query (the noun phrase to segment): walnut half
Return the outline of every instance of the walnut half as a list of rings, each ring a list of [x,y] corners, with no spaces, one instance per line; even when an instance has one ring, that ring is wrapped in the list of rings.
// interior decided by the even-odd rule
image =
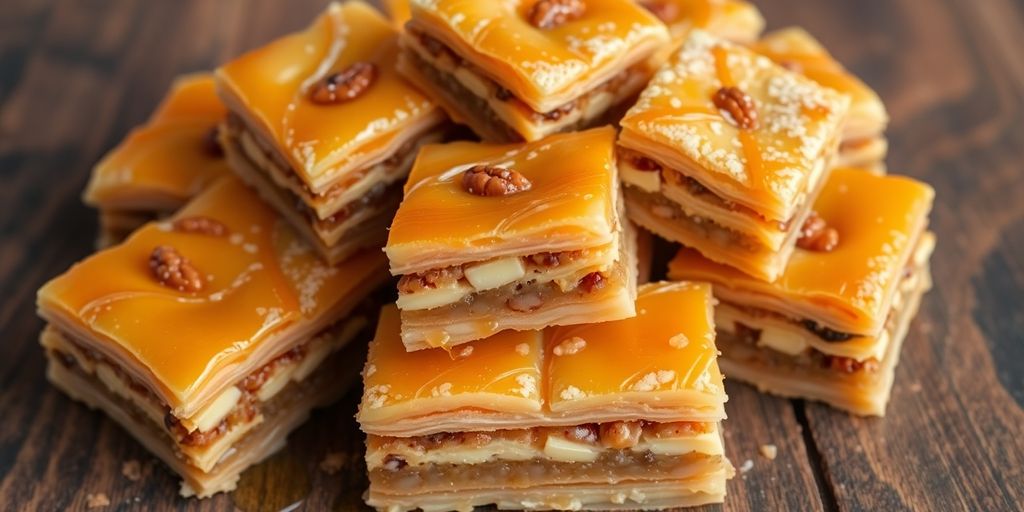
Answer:
[[[156,247],[150,255],[149,264],[152,271],[162,285],[184,292],[193,293],[202,290],[204,284],[201,275],[190,262],[173,247],[165,245]]]
[[[837,230],[828,226],[825,220],[818,215],[817,212],[812,211],[801,227],[801,232],[800,237],[797,242],[797,246],[802,249],[818,252],[830,252],[838,246],[839,240],[839,234]]]
[[[733,86],[719,88],[712,97],[713,104],[721,111],[728,114],[727,118],[731,118],[733,123],[743,130],[754,130],[759,127],[758,116],[753,100],[749,95],[737,87]]]

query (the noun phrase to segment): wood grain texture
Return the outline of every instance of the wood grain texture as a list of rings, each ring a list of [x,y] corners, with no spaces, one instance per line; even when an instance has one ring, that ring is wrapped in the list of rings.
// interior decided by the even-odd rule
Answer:
[[[766,397],[739,383],[728,383],[727,453],[737,468],[749,459],[754,467],[731,481],[725,510],[1015,510],[1024,499],[1024,149],[1024,4],[1010,0],[881,0],[813,2],[760,1],[770,28],[801,24],[821,39],[837,57],[879,91],[891,112],[889,170],[927,180],[938,192],[931,226],[940,236],[932,268],[937,279],[909,333],[886,419],[857,419],[817,404]],[[90,167],[132,127],[147,117],[175,75],[210,68],[238,53],[305,25],[324,6],[322,1],[231,0],[158,2],[146,1],[9,0],[0,5],[0,405],[0,508],[18,510],[84,510],[89,493],[106,493],[112,505],[102,510],[278,510],[297,503],[303,510],[359,510],[366,483],[362,462],[362,438],[352,418],[359,393],[354,389],[338,405],[319,412],[291,437],[288,448],[244,474],[238,492],[203,501],[178,499],[176,478],[109,420],[49,388],[36,338],[43,323],[35,317],[34,298],[37,287],[90,252],[95,234],[95,216],[78,199]],[[327,453],[339,454],[343,469],[331,476],[318,468]],[[134,482],[121,475],[122,463],[133,460],[141,463],[143,478]],[[771,462],[757,453],[761,444],[777,444],[780,456]]]

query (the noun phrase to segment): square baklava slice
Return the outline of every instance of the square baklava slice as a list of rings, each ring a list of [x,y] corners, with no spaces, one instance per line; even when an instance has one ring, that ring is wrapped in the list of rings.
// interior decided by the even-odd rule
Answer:
[[[728,377],[750,383],[770,393],[818,400],[860,415],[884,415],[902,343],[924,292],[931,286],[928,261],[935,244],[934,235],[925,230],[934,192],[927,185],[905,177],[873,175],[860,169],[836,168],[814,206],[816,213],[804,227],[805,243],[797,249],[784,273],[773,283],[761,282],[726,266],[712,262],[691,249],[683,248],[669,265],[670,279],[700,279],[712,282],[719,303],[715,310],[722,369]]]
[[[693,247],[712,260],[730,265],[761,279],[772,281],[781,274],[797,240],[800,228],[827,173],[836,149],[850,98],[789,70],[747,49],[695,29],[677,52],[660,69],[621,123],[619,159],[629,218],[663,237]]]
[[[387,225],[401,197],[401,187],[419,145],[443,138],[444,113],[393,70],[398,51],[398,32],[376,10],[359,1],[342,5],[330,4],[308,29],[282,38],[223,65],[216,73],[219,91],[231,112],[221,136],[231,167],[301,232],[331,262],[339,261],[361,248],[383,246]]]
[[[636,317],[618,321],[523,332],[502,332],[485,341],[471,343],[449,354],[439,350],[406,352],[401,341],[398,310],[392,306],[384,307],[364,371],[364,393],[357,418],[367,435],[366,459],[370,483],[366,502],[379,510],[472,510],[474,506],[493,505],[500,509],[552,510],[609,509],[657,509],[722,502],[733,469],[724,455],[720,428],[726,398],[716,359],[710,285],[686,283],[657,283],[640,286]]]
[[[217,180],[173,217],[143,226],[122,243],[87,258],[42,287],[38,294],[38,311],[49,324],[40,338],[47,355],[49,380],[68,395],[107,414],[182,478],[182,495],[203,497],[233,489],[240,473],[282,447],[288,434],[304,421],[312,408],[328,404],[356,380],[363,351],[352,339],[376,318],[362,311],[367,295],[388,279],[385,259],[378,250],[365,250],[338,266],[330,266],[243,183],[230,174]]]
[[[405,188],[405,196],[391,226],[386,249],[392,274],[399,276],[397,302],[402,318],[402,338],[408,350],[451,346],[486,337],[505,329],[532,330],[549,326],[619,319],[634,315],[636,267],[634,233],[620,215],[621,202],[614,153],[614,129],[605,127],[582,132],[555,135],[538,142],[507,145],[465,142],[426,146],[421,150]]]
[[[673,41],[682,42],[691,29],[699,29],[731,41],[742,43],[750,43],[756,40],[764,28],[765,20],[754,4],[744,0],[635,0],[641,5],[665,23],[669,29]]]
[[[841,141],[836,164],[844,166],[855,166],[877,171],[885,171],[884,160],[888,145],[884,134],[889,118],[885,107],[878,94],[841,64],[812,36],[801,28],[791,27],[770,33],[752,46],[754,50],[791,70],[802,74],[819,83],[849,96],[851,101],[848,117],[841,134]]]
[[[178,209],[215,179],[230,172],[217,139],[217,127],[226,116],[226,109],[217,97],[212,75],[199,73],[176,78],[164,99],[146,123],[136,128],[120,143],[104,156],[94,168],[83,196],[84,202],[100,210],[100,235],[96,245],[103,247],[119,242],[135,229],[151,220],[166,216]]]
[[[605,114],[632,97],[642,88],[650,73],[649,56],[670,39],[665,25],[631,0],[477,0],[411,0],[411,18],[402,37],[403,49],[398,69],[435,97],[454,120],[467,125],[485,140],[495,142],[535,141],[549,134],[603,124]]]

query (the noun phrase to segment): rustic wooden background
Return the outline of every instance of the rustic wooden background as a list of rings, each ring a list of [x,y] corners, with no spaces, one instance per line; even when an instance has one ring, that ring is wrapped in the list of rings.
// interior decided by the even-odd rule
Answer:
[[[888,415],[884,420],[853,418],[816,404],[760,396],[744,385],[729,383],[728,455],[738,467],[750,459],[754,468],[731,481],[726,510],[1012,510],[1024,503],[1024,81],[1024,4],[1010,0],[883,0],[800,2],[757,0],[772,29],[796,23],[805,26],[881,93],[892,113],[890,170],[927,180],[938,190],[932,225],[940,240],[933,264],[937,287],[927,296],[905,346]],[[357,391],[295,432],[286,451],[244,474],[238,492],[203,501],[178,499],[176,479],[112,422],[53,391],[44,380],[44,360],[35,339],[43,323],[35,317],[34,292],[44,282],[90,252],[96,229],[94,214],[78,200],[91,165],[133,126],[146,118],[176,74],[205,69],[279,35],[304,26],[322,7],[323,1],[4,0],[0,5],[0,479],[0,509],[84,510],[88,494],[106,493],[112,504],[103,510],[278,510],[295,504],[307,510],[358,510],[366,483],[361,460],[362,439],[353,420]],[[328,451],[342,454],[343,470],[331,476],[317,468]],[[123,462],[140,461],[144,477],[135,482],[121,475]],[[777,444],[780,456],[771,462],[758,454],[759,445]]]

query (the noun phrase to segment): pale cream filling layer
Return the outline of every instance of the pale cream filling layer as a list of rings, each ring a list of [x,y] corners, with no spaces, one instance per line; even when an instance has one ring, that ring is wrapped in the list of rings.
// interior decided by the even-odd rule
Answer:
[[[369,470],[380,468],[387,463],[389,455],[399,456],[408,464],[414,466],[430,464],[479,464],[492,461],[522,461],[534,459],[546,459],[563,462],[593,462],[604,452],[611,449],[597,444],[571,440],[555,434],[547,434],[539,444],[499,438],[481,445],[460,445],[422,451],[413,449],[395,450],[393,446],[386,449],[367,448],[366,461]],[[720,455],[724,453],[721,434],[716,423],[713,430],[689,436],[669,438],[642,435],[638,443],[626,449],[637,453],[649,452],[658,455],[681,455],[689,453],[699,453],[709,455]]]

